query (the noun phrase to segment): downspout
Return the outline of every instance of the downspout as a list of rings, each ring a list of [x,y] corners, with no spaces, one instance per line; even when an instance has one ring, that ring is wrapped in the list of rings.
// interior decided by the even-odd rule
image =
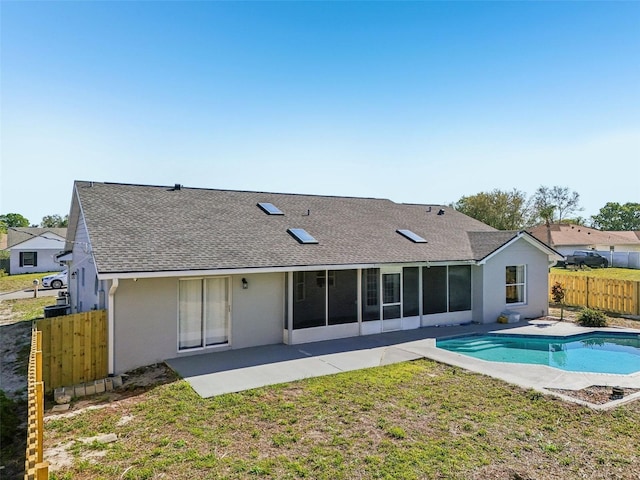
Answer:
[[[114,345],[115,305],[115,293],[119,285],[119,278],[113,278],[109,291],[108,300],[108,374],[113,375],[115,371]]]

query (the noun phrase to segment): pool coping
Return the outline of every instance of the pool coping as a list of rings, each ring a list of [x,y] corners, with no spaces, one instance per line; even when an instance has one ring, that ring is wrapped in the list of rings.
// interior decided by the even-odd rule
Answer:
[[[403,344],[402,348],[430,359],[496,378],[524,388],[529,388],[573,402],[586,405],[593,408],[603,410],[613,408],[640,398],[639,392],[602,404],[595,404],[556,392],[549,389],[579,390],[592,386],[605,386],[640,389],[640,372],[629,374],[610,374],[573,372],[542,365],[494,362],[488,361],[449,351],[436,347],[436,340],[470,336],[471,332],[465,334],[447,335]],[[505,329],[490,330],[482,333],[488,334],[497,333],[504,335],[549,336],[562,338],[591,333],[623,333],[640,334],[640,329],[611,327],[597,328],[582,327],[573,323],[553,320],[529,320],[526,325]]]

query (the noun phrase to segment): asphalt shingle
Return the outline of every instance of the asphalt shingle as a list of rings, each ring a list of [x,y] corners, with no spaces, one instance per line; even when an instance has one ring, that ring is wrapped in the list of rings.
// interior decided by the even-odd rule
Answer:
[[[513,238],[516,232],[501,232],[445,206],[400,204],[384,199],[290,194],[150,186],[89,182],[76,182],[75,186],[84,216],[99,273],[178,271],[321,265],[345,265],[479,260]],[[303,228],[318,240],[318,244],[300,244],[286,232],[290,228]],[[414,243],[395,231],[408,228],[425,239],[428,243]],[[257,202],[271,202],[285,215],[269,215],[257,206]]]

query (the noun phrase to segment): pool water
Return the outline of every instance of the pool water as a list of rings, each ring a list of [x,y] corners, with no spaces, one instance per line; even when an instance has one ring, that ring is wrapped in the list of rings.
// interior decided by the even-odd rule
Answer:
[[[436,347],[487,361],[544,365],[568,371],[617,374],[628,374],[640,371],[640,334],[629,334],[591,333],[568,337],[528,336],[505,334],[495,334],[460,337],[436,341]]]

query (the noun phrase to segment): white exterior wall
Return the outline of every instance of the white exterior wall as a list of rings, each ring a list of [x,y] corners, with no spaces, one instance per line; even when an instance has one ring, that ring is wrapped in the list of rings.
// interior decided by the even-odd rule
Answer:
[[[18,274],[37,273],[41,273],[64,270],[64,265],[62,265],[54,259],[54,255],[63,251],[65,243],[63,238],[47,232],[46,236],[52,238],[45,238],[41,236],[33,238],[10,248],[10,273],[13,275]],[[20,252],[37,252],[37,265],[33,267],[29,266],[20,267]]]
[[[523,239],[519,239],[518,241],[489,259],[483,269],[483,278],[482,303],[479,317],[473,320],[483,323],[494,323],[502,311],[509,310],[521,314],[521,320],[528,318],[536,318],[548,314],[548,276],[549,272],[547,255]],[[507,266],[526,265],[526,300],[524,304],[506,304],[506,279],[505,270]],[[479,313],[474,310],[474,317]]]
[[[72,250],[72,260],[69,266],[68,284],[68,288],[71,304],[71,313],[77,313],[100,308],[104,308],[103,294],[101,292],[101,283],[99,282],[98,288],[96,293],[96,286],[97,272],[91,251],[86,226],[84,222],[84,217],[80,215],[77,226],[76,233]]]
[[[281,343],[284,320],[284,273],[273,273],[235,276],[231,276],[231,321],[229,346],[217,346],[183,352],[178,351],[178,278],[130,279],[120,281],[114,296],[114,373],[122,373],[135,368],[160,362],[171,358],[194,355],[220,350]],[[242,289],[242,277],[248,280],[248,289]]]

